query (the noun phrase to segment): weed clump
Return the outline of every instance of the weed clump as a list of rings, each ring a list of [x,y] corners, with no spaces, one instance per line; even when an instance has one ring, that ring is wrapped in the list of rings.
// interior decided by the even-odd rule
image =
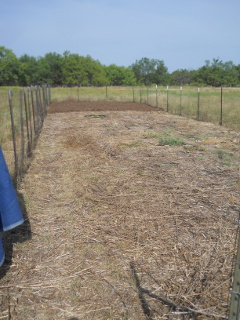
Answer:
[[[161,137],[160,136],[158,145],[161,146],[169,145],[170,146],[180,146],[185,144],[185,143],[181,138],[177,137],[173,137],[169,136],[171,137]]]

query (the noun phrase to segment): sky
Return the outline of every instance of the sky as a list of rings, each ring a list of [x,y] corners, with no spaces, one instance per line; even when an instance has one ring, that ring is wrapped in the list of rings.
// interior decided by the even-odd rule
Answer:
[[[114,64],[127,67],[144,57],[162,60],[170,73],[178,69],[197,69],[205,65],[205,60],[219,59],[224,62],[231,61],[236,65],[240,64],[240,0],[234,0],[8,0],[0,0],[0,45],[10,49],[19,57],[24,54],[36,57],[44,56],[47,52],[55,52],[62,55],[65,50],[84,56],[90,55],[94,59],[105,65]]]

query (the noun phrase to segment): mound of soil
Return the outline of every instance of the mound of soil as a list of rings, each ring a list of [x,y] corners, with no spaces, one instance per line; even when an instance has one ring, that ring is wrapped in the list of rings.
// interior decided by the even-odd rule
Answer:
[[[101,101],[80,101],[66,100],[68,101],[57,102],[53,102],[50,107],[48,111],[50,113],[70,112],[89,111],[125,111],[129,110],[136,111],[156,111],[156,107],[152,107],[144,104],[139,103],[127,102],[123,102]]]

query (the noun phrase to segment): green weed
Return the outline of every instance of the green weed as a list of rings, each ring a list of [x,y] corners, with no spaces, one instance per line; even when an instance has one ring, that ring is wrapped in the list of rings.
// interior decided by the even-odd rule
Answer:
[[[169,137],[163,138],[162,136],[159,140],[159,145],[162,146],[166,145],[173,146],[178,146],[183,145],[185,144],[183,140],[181,138],[175,137]]]

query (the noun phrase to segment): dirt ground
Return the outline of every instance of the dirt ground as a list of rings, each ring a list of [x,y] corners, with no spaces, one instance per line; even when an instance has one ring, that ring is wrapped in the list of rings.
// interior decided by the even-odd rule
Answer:
[[[19,191],[19,198],[25,212],[26,224],[4,236],[7,258],[1,269],[0,290],[0,319],[35,320],[65,319],[70,320],[103,319],[129,319],[133,320],[150,319],[227,319],[233,264],[235,258],[240,202],[239,162],[240,158],[240,134],[229,129],[168,114],[158,109],[141,104],[108,102],[65,102],[51,104],[31,164]]]

